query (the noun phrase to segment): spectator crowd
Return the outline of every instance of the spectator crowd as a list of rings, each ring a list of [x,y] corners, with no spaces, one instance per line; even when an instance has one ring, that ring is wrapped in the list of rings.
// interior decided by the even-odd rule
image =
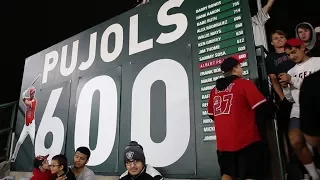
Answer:
[[[271,43],[274,47],[275,51],[270,53],[266,58],[267,68],[267,72],[272,83],[274,98],[275,102],[278,107],[277,115],[279,124],[288,145],[292,148],[294,153],[310,176],[314,179],[320,179],[318,165],[315,161],[319,161],[314,154],[318,154],[320,150],[319,145],[313,142],[319,135],[319,119],[316,114],[316,109],[320,107],[315,101],[319,93],[305,94],[304,90],[301,93],[301,89],[308,89],[307,91],[313,92],[312,88],[318,88],[303,83],[305,78],[307,79],[312,78],[316,81],[320,81],[319,75],[320,65],[320,54],[319,27],[317,28],[318,32],[314,29],[312,25],[306,22],[304,22],[297,25],[295,29],[296,37],[287,40],[286,33],[280,30],[276,30],[271,33]],[[314,99],[307,99],[306,96],[312,95]],[[287,153],[287,161],[290,161],[290,155]]]
[[[208,115],[214,121],[217,139],[217,154],[221,172],[222,180],[231,180],[235,178],[246,179],[264,179],[269,171],[265,166],[270,166],[268,156],[268,141],[265,130],[265,122],[274,118],[278,127],[280,145],[284,156],[286,179],[305,179],[320,180],[320,164],[319,160],[320,146],[320,117],[317,113],[320,109],[320,96],[316,86],[320,80],[320,27],[314,28],[309,22],[301,22],[293,30],[296,36],[289,39],[284,31],[278,30],[271,31],[270,38],[274,51],[268,53],[265,61],[267,74],[272,87],[268,97],[264,97],[252,81],[243,79],[241,62],[233,58],[227,58],[221,65],[221,69],[224,74],[223,78],[217,80],[216,87],[212,89],[208,103]],[[256,46],[262,45],[267,49],[268,42],[265,37],[264,25],[270,17],[268,13],[273,4],[274,0],[268,0],[267,4],[252,18],[253,32]],[[299,165],[295,170],[300,172],[292,175],[289,169],[293,161]]]
[[[264,152],[268,151],[267,147],[268,143],[264,131],[263,123],[275,117],[279,123],[279,129],[283,132],[281,138],[285,139],[284,143],[282,147],[288,149],[292,149],[293,154],[289,154],[290,150],[287,150],[286,162],[287,166],[296,156],[302,166],[298,171],[301,171],[301,178],[305,177],[309,177],[313,180],[320,180],[319,160],[320,144],[320,120],[317,113],[320,109],[320,96],[316,89],[318,89],[317,85],[320,80],[320,46],[318,27],[316,31],[311,24],[304,22],[297,25],[295,29],[296,37],[287,40],[286,33],[280,30],[276,30],[271,33],[271,43],[274,47],[275,51],[268,54],[266,61],[266,65],[267,73],[272,84],[272,92],[270,92],[271,97],[264,97],[252,81],[248,80],[242,78],[243,74],[241,62],[233,58],[226,58],[221,65],[221,69],[224,74],[223,78],[217,80],[216,87],[212,89],[208,103],[208,115],[215,122],[215,126],[217,139],[217,154],[222,176],[222,180],[232,180],[233,178],[248,179],[263,179],[266,175],[265,167],[268,163],[268,159],[262,157],[269,157]]]
[[[91,151],[86,147],[79,147],[76,151],[73,157],[73,165],[68,167],[68,160],[66,156],[61,154],[52,157],[50,165],[47,159],[49,155],[43,156],[40,155],[34,158],[33,163],[33,175],[30,180],[95,180],[96,178],[94,172],[85,165],[89,162]],[[135,141],[131,141],[128,145],[124,150],[124,165],[127,170],[120,176],[120,180],[162,180],[163,178],[161,174],[155,169],[151,166],[146,164],[146,161],[142,146]]]

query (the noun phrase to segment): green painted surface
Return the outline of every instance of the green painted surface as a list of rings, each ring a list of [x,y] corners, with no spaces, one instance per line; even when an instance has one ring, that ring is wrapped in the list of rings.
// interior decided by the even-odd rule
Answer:
[[[201,17],[196,18],[197,20],[199,20],[205,17],[208,17],[222,12],[230,9],[235,7],[240,6],[240,0],[237,0],[237,1],[229,1],[229,0],[227,0],[225,1],[226,4],[224,4],[222,3],[223,5],[220,6],[217,6],[217,7],[215,6],[214,7],[209,5],[207,6],[208,7],[206,11],[203,11],[201,15],[197,15]],[[210,9],[209,7],[211,7]],[[199,18],[202,17],[202,18]],[[227,2],[228,2],[228,3]],[[219,3],[218,4],[219,4]]]
[[[199,50],[199,54],[211,53],[211,52],[221,49],[225,48],[239,44],[241,44],[245,42],[245,38],[243,37],[237,37],[237,38],[224,41],[220,43],[215,44],[202,48]]]
[[[219,27],[227,25],[238,21],[242,20],[242,16],[241,15],[237,15],[235,16],[229,17],[226,19],[218,21],[213,21],[213,22],[202,27],[200,27],[197,29],[197,33],[203,33],[207,31],[212,30],[216,28],[220,28]],[[237,26],[235,24],[234,28],[237,28],[238,24]]]
[[[201,26],[205,25],[214,21],[221,20],[230,16],[237,14],[241,12],[241,8],[239,7],[237,7],[237,8],[222,12],[222,13],[217,14],[214,16],[208,16],[208,17],[203,19],[197,23],[198,28],[200,26]]]
[[[219,36],[216,36],[212,37],[209,39],[204,40],[198,43],[198,46],[199,48],[205,46],[215,43],[219,42],[240,36],[244,34],[244,30],[242,29],[237,29],[237,30],[223,34]]]
[[[217,79],[222,76],[219,66],[223,58],[239,54],[246,56],[246,65],[245,72],[247,77],[254,80],[258,78],[251,24],[251,18],[247,0],[196,0],[169,0],[182,5],[168,10],[167,14],[185,16],[187,20],[187,28],[182,36],[170,43],[162,43],[158,41],[161,36],[176,30],[175,22],[166,22],[175,18],[170,17],[160,22],[158,16],[159,11],[163,9],[168,0],[158,0],[136,8],[87,30],[81,33],[28,58],[25,69],[22,87],[23,92],[28,86],[36,75],[43,73],[43,66],[46,54],[55,50],[59,55],[57,66],[49,74],[48,82],[36,87],[41,90],[37,96],[39,101],[36,117],[36,127],[38,128],[52,90],[64,84],[65,88],[58,103],[60,108],[54,112],[54,116],[60,117],[66,130],[64,143],[61,152],[66,154],[71,160],[75,149],[75,125],[79,94],[86,83],[92,78],[102,75],[110,76],[115,81],[119,99],[118,103],[117,126],[115,142],[108,144],[112,149],[107,159],[102,163],[90,167],[97,173],[105,175],[120,175],[125,169],[123,165],[123,150],[131,139],[132,116],[132,108],[133,85],[139,73],[151,63],[163,59],[171,59],[177,62],[183,67],[188,78],[190,110],[190,118],[185,121],[190,124],[190,140],[184,153],[178,160],[167,166],[156,167],[159,171],[167,177],[180,178],[205,178],[220,179],[220,170],[217,162],[214,130],[213,123],[206,114],[206,110],[208,94],[214,86]],[[157,82],[152,86],[150,102],[151,106],[150,111],[151,127],[152,140],[161,143],[166,135],[166,116],[165,101],[167,93],[164,85]],[[102,36],[109,27],[116,24],[122,28],[123,42],[119,55],[114,61],[108,62],[100,56],[107,51],[112,52],[115,45],[115,36],[112,32],[106,47],[101,46]],[[62,76],[60,71],[61,49],[68,44],[67,65],[71,59],[71,49],[75,40],[79,40],[79,46],[78,61],[74,73],[68,76]],[[31,141],[27,138],[26,142],[22,144],[20,152],[14,165],[15,170],[30,171],[32,166],[33,148]],[[93,97],[90,125],[90,147],[94,150],[98,143],[99,111],[99,93],[95,93]],[[138,43],[145,41],[152,42],[152,47],[130,55],[133,48],[141,47],[137,45],[130,49],[130,38],[136,34],[130,31],[130,21],[134,19],[138,15]],[[95,32],[97,36],[96,48],[93,65],[85,70],[79,70],[80,63],[87,61],[89,56],[90,38]],[[23,111],[18,111],[18,121],[16,127],[18,136],[23,127],[24,117]],[[45,143],[48,148],[55,139],[51,136],[44,134]],[[199,68],[201,63],[215,61],[216,65],[202,69]],[[150,153],[156,152],[152,156],[161,160],[160,154],[164,154],[156,148]],[[169,108],[179,108],[177,104],[170,104]],[[212,48],[209,50],[199,55],[199,52],[207,48]],[[181,80],[173,75],[170,79],[176,79],[177,83]],[[24,105],[20,102],[19,107],[23,109]],[[183,125],[177,125],[176,130]],[[185,136],[179,133],[179,137]],[[155,71],[150,73],[160,73]]]
[[[244,44],[239,44],[241,45],[234,46],[226,49],[214,51],[214,52],[207,53],[206,55],[202,55],[199,57],[199,61],[202,61],[211,60],[215,58],[218,58],[224,56],[230,55],[236,53],[241,52],[246,50],[246,45]]]
[[[197,37],[199,41],[204,39],[209,38],[213,36],[225,33],[239,28],[243,28],[244,27],[244,23],[242,22],[238,22],[234,23],[224,26],[221,27],[210,31],[208,31],[204,33],[202,33],[199,35]]]

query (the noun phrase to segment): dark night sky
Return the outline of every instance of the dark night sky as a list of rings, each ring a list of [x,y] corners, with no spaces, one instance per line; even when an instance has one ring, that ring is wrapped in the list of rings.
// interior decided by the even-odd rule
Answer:
[[[1,93],[0,104],[13,101],[17,101],[19,97],[25,58],[89,28],[122,13],[130,9],[134,6],[136,0],[114,1],[116,0],[93,0],[80,2],[79,0],[30,1],[5,0],[0,3],[1,32],[2,38],[0,73],[1,81]],[[276,0],[270,14],[271,18],[266,25],[268,32],[273,29],[282,29],[292,36],[294,32],[294,28],[296,24],[302,21],[307,21],[317,26],[320,25],[319,10],[316,0]],[[250,5],[254,6],[256,0],[250,0]],[[256,12],[255,7],[251,11]],[[318,20],[315,18],[318,13]],[[266,1],[267,0],[263,0],[263,5]],[[194,0],[195,2],[202,0]],[[296,2],[303,2],[303,4]]]

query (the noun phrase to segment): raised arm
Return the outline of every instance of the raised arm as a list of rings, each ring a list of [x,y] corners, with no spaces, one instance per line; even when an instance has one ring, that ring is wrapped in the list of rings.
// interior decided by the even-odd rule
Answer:
[[[32,101],[27,100],[28,96],[27,98],[27,91],[29,90],[27,90],[23,92],[22,95],[22,102],[27,106],[31,108],[32,106]]]
[[[274,0],[268,0],[267,4],[262,8],[262,9],[265,14],[269,14],[268,13],[272,6],[274,2]]]

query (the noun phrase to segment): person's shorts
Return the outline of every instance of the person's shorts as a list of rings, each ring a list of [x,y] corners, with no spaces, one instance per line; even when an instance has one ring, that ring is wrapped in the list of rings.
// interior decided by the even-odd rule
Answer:
[[[279,109],[277,113],[277,120],[278,129],[282,132],[287,132],[288,130],[290,120],[290,116],[292,107],[292,102],[291,104],[288,100],[284,100],[284,101],[279,103]]]
[[[306,118],[302,120],[301,120],[300,124],[301,128],[300,126],[301,132],[302,132],[307,135],[311,136],[315,136],[320,137],[320,118],[318,117],[311,117],[310,115],[310,118]]]
[[[247,179],[260,179],[264,177],[268,164],[266,156],[266,152],[268,152],[267,146],[263,142],[259,141],[260,142],[255,142],[238,151],[233,152],[221,151],[217,151],[218,161],[220,169],[221,176],[228,175],[234,178]]]
[[[292,117],[291,119],[290,117],[289,127],[289,131],[295,129],[300,129],[300,119],[296,117]]]

